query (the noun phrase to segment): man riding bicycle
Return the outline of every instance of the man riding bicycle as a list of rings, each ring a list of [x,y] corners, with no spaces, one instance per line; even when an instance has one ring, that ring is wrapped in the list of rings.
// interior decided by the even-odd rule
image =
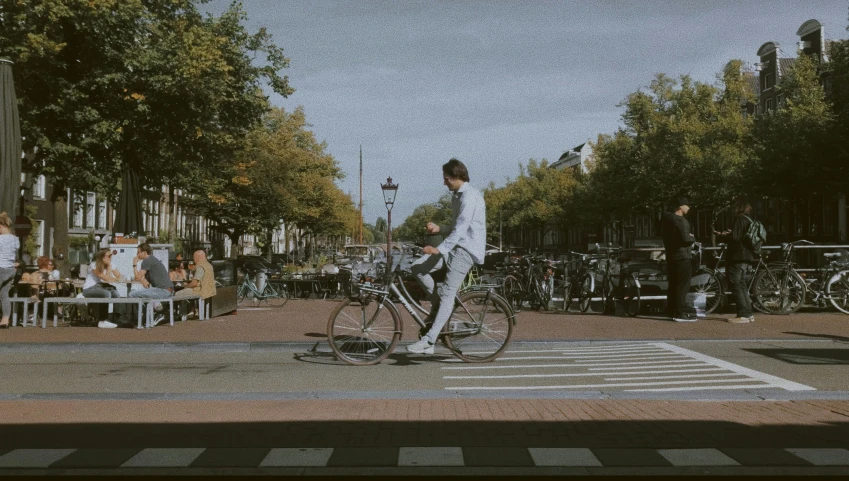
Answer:
[[[486,226],[485,202],[481,193],[469,184],[468,168],[460,161],[453,158],[442,166],[444,184],[453,193],[452,202],[452,225],[439,226],[429,221],[425,230],[430,234],[440,233],[447,236],[438,247],[426,246],[423,251],[424,255],[410,269],[430,297],[431,303],[431,311],[426,321],[431,326],[429,330],[419,341],[408,346],[407,351],[413,353],[434,354],[434,345],[442,328],[448,320],[454,307],[454,298],[468,272],[475,263],[482,264],[485,256]],[[445,281],[436,290],[434,280],[430,273],[446,269]]]

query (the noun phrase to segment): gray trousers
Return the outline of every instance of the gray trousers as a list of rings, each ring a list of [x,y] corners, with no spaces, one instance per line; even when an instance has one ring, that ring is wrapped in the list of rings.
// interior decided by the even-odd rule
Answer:
[[[429,294],[432,307],[431,314],[427,317],[433,321],[433,325],[425,336],[431,343],[435,343],[440,331],[449,319],[454,307],[454,299],[466,276],[473,265],[473,261],[470,254],[464,249],[456,247],[445,255],[425,255],[411,266],[411,271],[425,291]],[[447,267],[447,271],[444,282],[436,289],[434,280],[430,274]]]
[[[11,303],[9,295],[16,273],[16,269],[13,267],[11,268],[0,268],[0,309],[2,309],[2,316],[7,317],[11,316]]]

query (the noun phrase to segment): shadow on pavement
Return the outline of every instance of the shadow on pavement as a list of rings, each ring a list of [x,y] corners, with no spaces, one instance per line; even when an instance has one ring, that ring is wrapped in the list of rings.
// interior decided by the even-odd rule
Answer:
[[[814,334],[801,332],[791,331],[785,331],[784,334],[789,334],[807,337],[820,338],[829,339],[840,342],[849,342],[849,337],[835,335],[825,334]]]
[[[745,351],[765,356],[791,364],[802,365],[849,365],[849,349],[777,349],[742,349]]]
[[[4,436],[0,442],[0,450],[31,448],[78,448],[219,447],[260,448],[461,446],[496,447],[565,447],[638,449],[643,448],[845,448],[849,447],[849,418],[846,422],[805,425],[782,424],[750,425],[726,421],[631,420],[558,422],[548,421],[453,421],[339,421],[170,423],[0,424]]]

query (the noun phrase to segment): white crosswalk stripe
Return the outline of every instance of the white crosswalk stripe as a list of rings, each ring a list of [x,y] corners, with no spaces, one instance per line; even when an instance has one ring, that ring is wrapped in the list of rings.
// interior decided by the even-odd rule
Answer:
[[[814,390],[810,387],[764,373],[664,342],[644,342],[624,344],[603,344],[555,349],[548,347],[544,349],[508,351],[492,365],[454,365],[442,367],[444,380],[448,382],[446,390],[467,391],[502,390],[603,389],[646,392],[745,389],[782,389],[790,391]],[[539,383],[547,378],[557,382]],[[491,370],[499,370],[498,374],[490,374]],[[563,362],[550,363],[554,358]]]
[[[46,468],[55,462],[65,457],[75,451],[75,449],[17,449],[0,456],[0,468]]]

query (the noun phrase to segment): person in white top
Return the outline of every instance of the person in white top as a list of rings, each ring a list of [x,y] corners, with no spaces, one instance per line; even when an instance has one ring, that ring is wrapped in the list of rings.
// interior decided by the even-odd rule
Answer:
[[[421,340],[408,346],[407,351],[413,353],[432,354],[439,333],[449,318],[454,306],[454,298],[468,272],[475,263],[482,264],[485,256],[486,226],[486,207],[482,194],[469,184],[468,168],[460,161],[453,158],[442,166],[444,184],[453,193],[452,204],[452,224],[443,226],[429,222],[425,228],[429,234],[442,234],[446,236],[438,247],[426,246],[423,250],[425,255],[414,264],[411,269],[426,292],[430,295],[431,305],[431,312],[426,321],[431,327]],[[436,289],[431,273],[442,269],[446,270],[445,281]]]
[[[108,248],[102,248],[95,255],[93,264],[90,268],[84,284],[82,293],[85,298],[115,298],[120,297],[116,287],[109,283],[121,281],[121,275],[119,271],[112,268],[111,262],[112,258],[112,251]],[[98,327],[103,328],[113,328],[118,327],[118,324],[108,320],[103,308],[108,307],[105,305],[100,305],[100,311]],[[127,320],[124,315],[126,310],[126,304],[113,304],[113,315],[126,324]]]
[[[18,251],[20,244],[18,237],[12,234],[12,220],[6,212],[0,212],[0,310],[2,310],[2,317],[0,317],[0,328],[8,328],[12,308],[9,293],[13,283],[18,268],[17,257]]]

